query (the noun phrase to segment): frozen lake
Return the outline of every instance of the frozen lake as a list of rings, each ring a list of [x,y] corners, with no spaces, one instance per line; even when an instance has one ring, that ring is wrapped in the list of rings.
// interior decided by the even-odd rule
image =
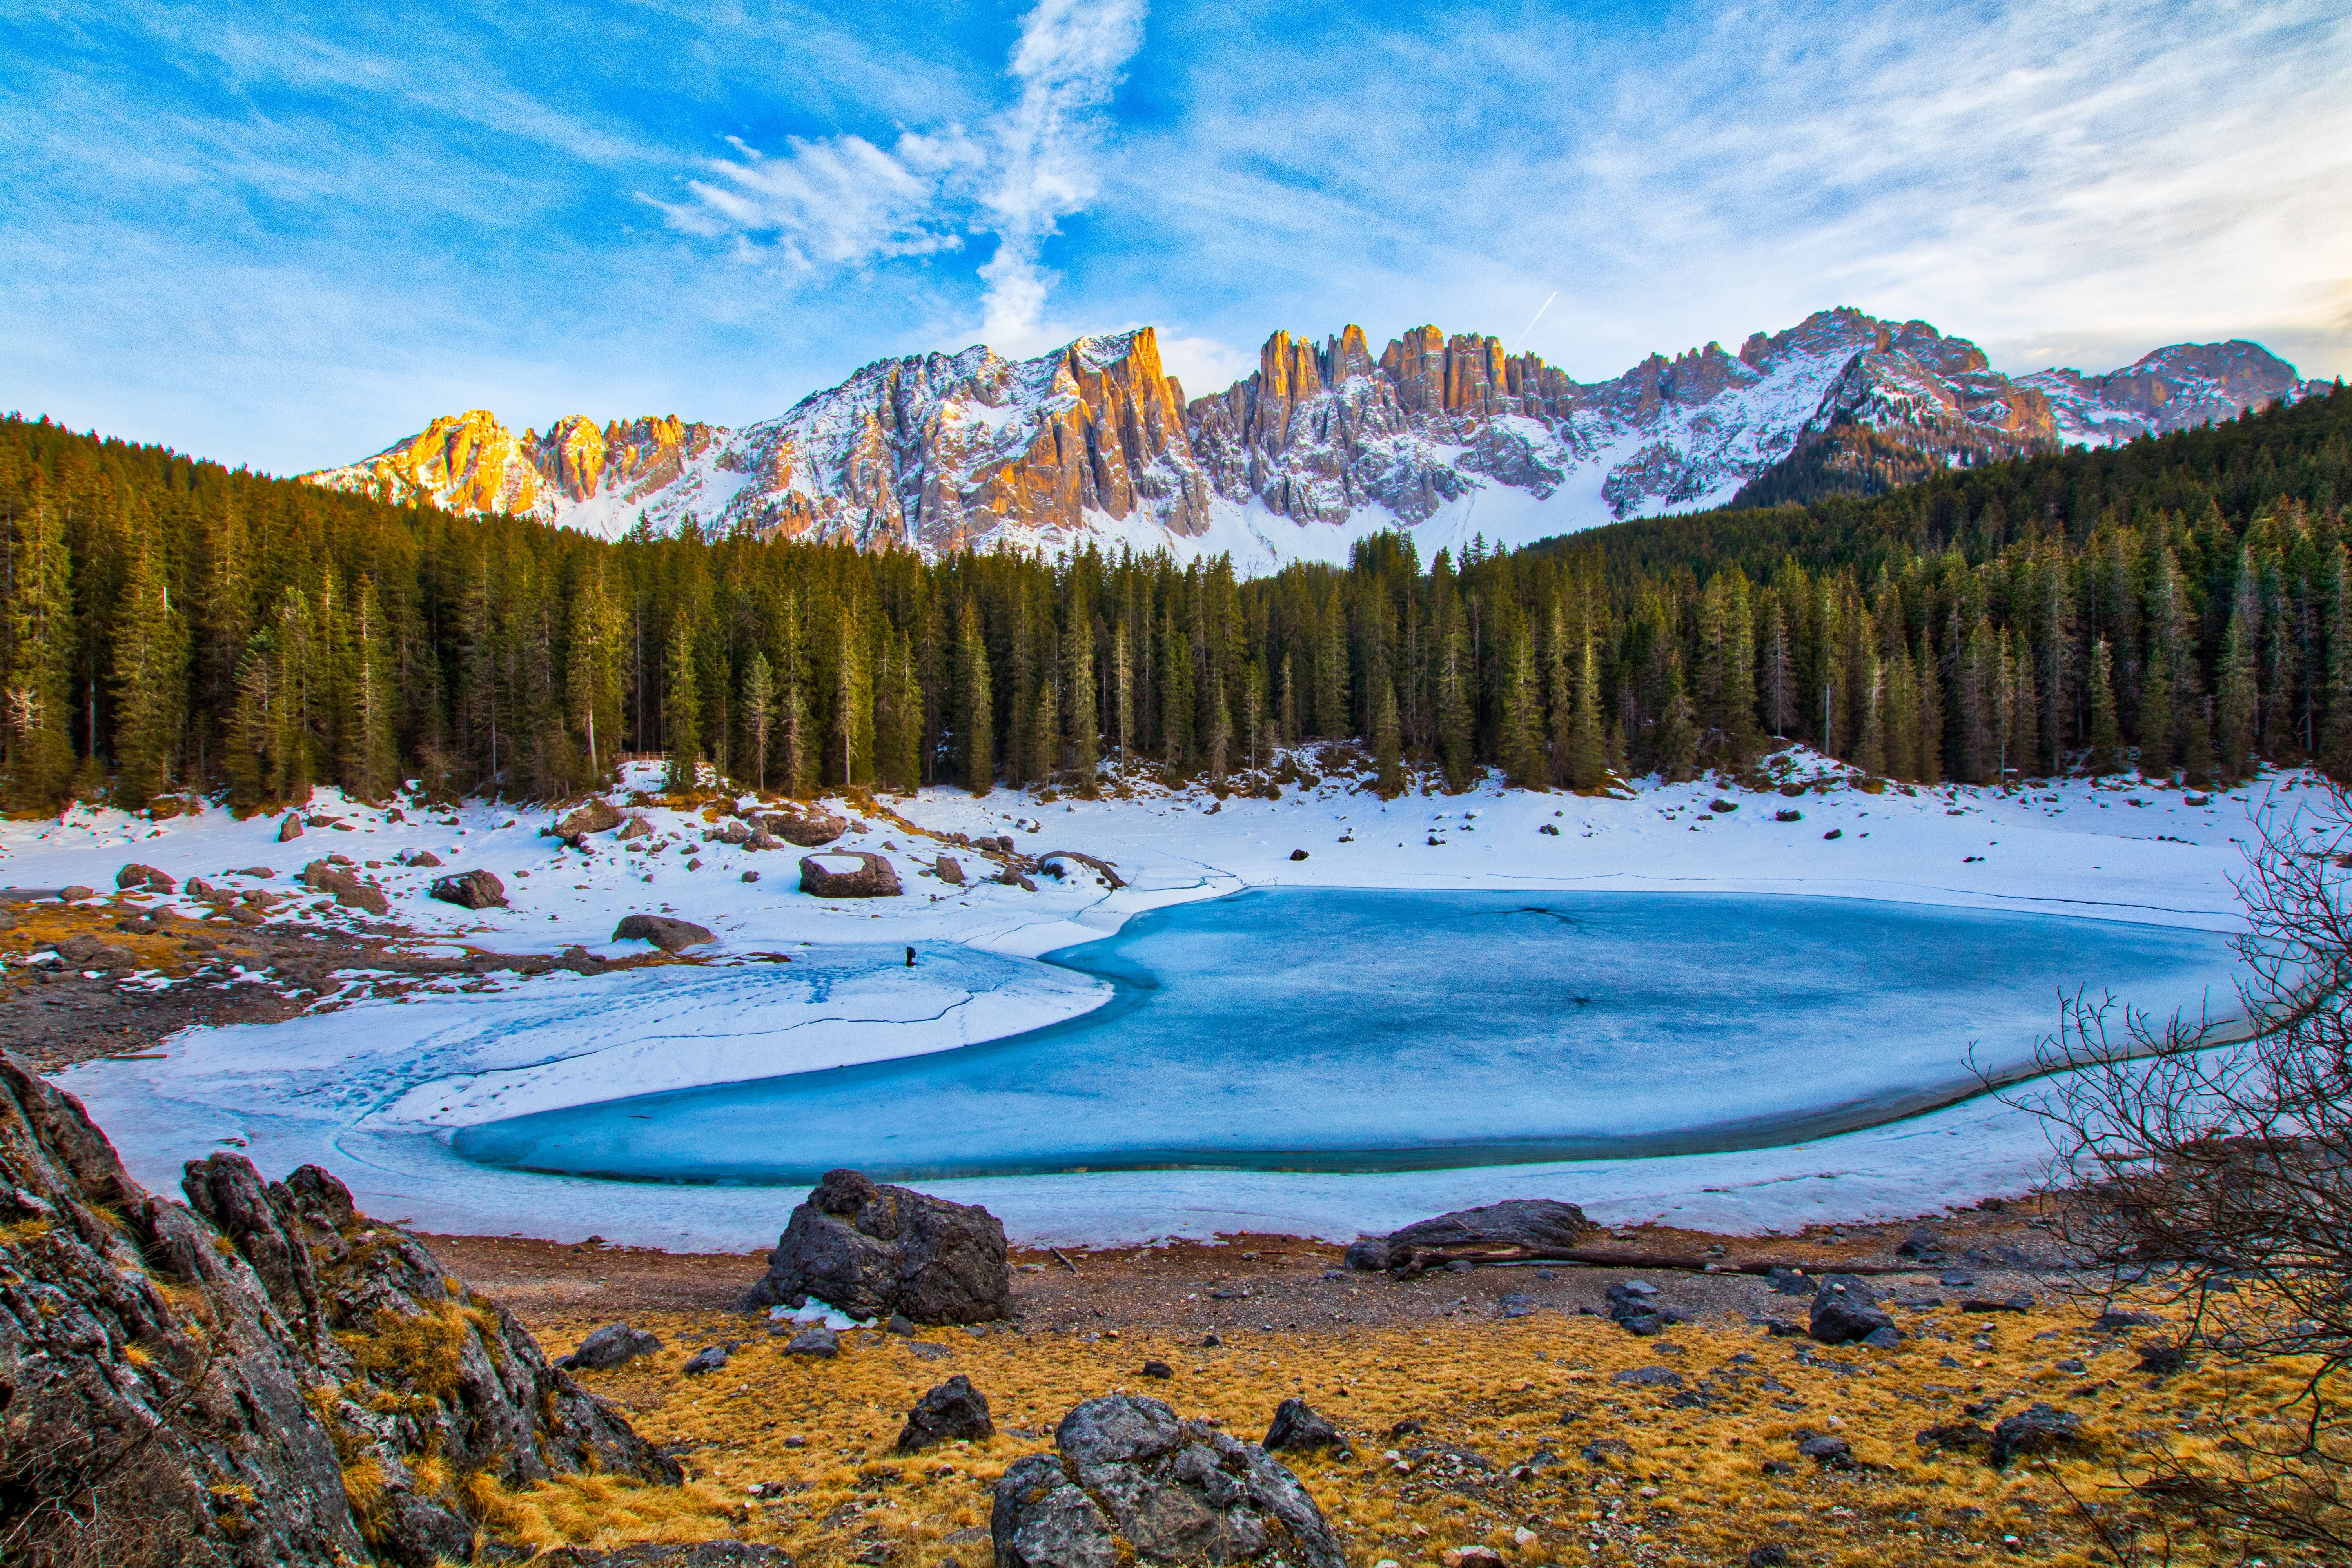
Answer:
[[[1058,951],[1051,962],[1111,981],[1118,995],[1100,1010],[1021,1035],[933,1054],[549,1110],[463,1129],[455,1152],[484,1165],[642,1180],[799,1184],[842,1164],[887,1179],[1163,1168],[1371,1172],[1696,1152],[1772,1146],[1864,1127],[1964,1097],[1978,1084],[1969,1058],[1997,1071],[2024,1063],[2055,1020],[2060,993],[2112,991],[2141,1006],[2234,1009],[2235,961],[2225,936],[2196,930],[1853,900],[1730,894],[1438,892],[1273,889],[1139,915],[1111,938]]]

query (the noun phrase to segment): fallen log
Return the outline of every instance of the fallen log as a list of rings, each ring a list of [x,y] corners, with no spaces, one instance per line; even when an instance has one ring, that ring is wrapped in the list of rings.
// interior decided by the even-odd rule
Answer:
[[[1041,867],[1048,860],[1062,858],[1076,861],[1089,867],[1101,874],[1112,889],[1123,889],[1128,885],[1118,874],[1110,862],[1085,853],[1073,851],[1055,850],[1034,857],[1033,864]]]
[[[1652,1252],[1625,1252],[1595,1248],[1538,1248],[1513,1247],[1496,1248],[1450,1247],[1412,1248],[1402,1260],[1392,1262],[1388,1271],[1400,1278],[1412,1278],[1459,1259],[1476,1265],[1520,1264],[1551,1262],[1667,1272],[1721,1273],[1768,1276],[1779,1268],[1811,1276],[1833,1273],[1859,1276],[1889,1276],[1923,1272],[1919,1263],[1892,1266],[1770,1258],[1738,1260]]]

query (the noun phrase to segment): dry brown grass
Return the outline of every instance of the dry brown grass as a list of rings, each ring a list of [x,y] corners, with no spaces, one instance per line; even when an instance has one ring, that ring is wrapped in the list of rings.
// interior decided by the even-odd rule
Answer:
[[[2116,1463],[2150,1439],[2217,1458],[2229,1433],[2209,1418],[2263,1393],[2241,1373],[2192,1371],[2158,1383],[2132,1370],[2146,1331],[2102,1335],[2074,1308],[1979,1318],[1949,1308],[1904,1315],[1910,1340],[1888,1353],[1772,1339],[1734,1317],[1682,1327],[1660,1340],[1634,1340],[1602,1320],[1544,1313],[1527,1320],[1242,1336],[1221,1349],[1155,1335],[929,1333],[949,1353],[929,1360],[879,1333],[849,1333],[835,1363],[788,1359],[759,1321],[719,1314],[638,1318],[669,1344],[660,1355],[582,1380],[621,1405],[646,1436],[680,1450],[698,1489],[661,1512],[639,1488],[589,1479],[499,1498],[497,1517],[534,1545],[723,1533],[781,1545],[811,1568],[863,1560],[982,1568],[991,1484],[1014,1457],[1049,1446],[1054,1423],[1078,1400],[1117,1390],[1150,1394],[1247,1438],[1260,1436],[1281,1398],[1300,1394],[1356,1437],[1356,1458],[1294,1460],[1357,1563],[1435,1563],[1445,1547],[1483,1541],[1519,1563],[1731,1564],[1767,1542],[1786,1547],[1790,1562],[1883,1567],[2019,1557],[2058,1565],[2111,1561],[2071,1497],[2160,1526],[2154,1506],[2116,1491]],[[1967,1420],[1963,1405],[2001,1397],[1995,1419],[2039,1398],[2079,1414],[2092,1444],[2084,1455],[1992,1469],[1980,1453],[1941,1455],[1915,1441],[1923,1427]],[[990,1396],[1000,1436],[900,1458],[892,1447],[905,1411],[925,1389],[961,1371]],[[1432,1445],[1467,1447],[1497,1466],[1493,1484],[1449,1487],[1427,1460],[1401,1468],[1384,1452]],[[1826,1471],[1796,1456],[1793,1435],[1806,1427],[1846,1436],[1862,1468]],[[1652,1365],[1674,1367],[1709,1405],[1678,1409],[1670,1391],[1617,1385],[1611,1373]],[[725,1370],[689,1381],[678,1370],[689,1350],[716,1338],[746,1341]],[[594,1322],[551,1319],[533,1325],[551,1346],[569,1346]],[[1596,1464],[1582,1449],[1611,1438],[1627,1450]],[[1167,1382],[1139,1375],[1148,1357],[1176,1367]],[[1426,1434],[1392,1441],[1388,1429],[1410,1418]],[[2067,1359],[2088,1362],[2082,1375],[2056,1370]],[[2285,1368],[2255,1375],[2284,1386]],[[2172,1562],[2208,1560],[2180,1546]]]

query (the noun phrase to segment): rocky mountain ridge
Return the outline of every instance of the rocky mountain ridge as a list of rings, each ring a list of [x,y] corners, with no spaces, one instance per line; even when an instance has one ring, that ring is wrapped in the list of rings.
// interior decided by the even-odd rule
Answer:
[[[1721,506],[1816,433],[1856,425],[1887,435],[1934,464],[1972,464],[2071,444],[2104,445],[2221,418],[2309,390],[2293,367],[2252,342],[2172,345],[2105,376],[2058,369],[2016,378],[1993,370],[1978,346],[1916,321],[1896,323],[1846,308],[1817,312],[1789,331],[1646,360],[1612,380],[1586,384],[1490,336],[1415,327],[1375,354],[1356,325],[1316,342],[1276,331],[1263,346],[1257,371],[1221,392],[1192,399],[1163,368],[1152,328],[1086,338],[1033,360],[1009,361],[985,346],[878,361],[778,417],[733,430],[663,416],[598,424],[575,415],[517,437],[486,409],[449,417],[362,462],[305,477],[397,502],[519,512],[604,534],[682,525],[938,552],[1001,542],[1052,550],[1087,542],[1235,554],[1246,569],[1296,558],[1343,559],[1349,542],[1381,527],[1410,527],[1433,548],[1477,534],[1506,545],[1635,516]]]

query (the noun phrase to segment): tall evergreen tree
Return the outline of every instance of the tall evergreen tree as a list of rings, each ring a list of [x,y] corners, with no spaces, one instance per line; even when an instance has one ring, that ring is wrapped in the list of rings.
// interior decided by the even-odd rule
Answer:
[[[702,720],[699,691],[694,664],[696,630],[691,616],[682,613],[673,618],[664,665],[663,721],[667,743],[667,772],[666,786],[671,793],[690,794],[698,788],[698,769],[702,755]]]

